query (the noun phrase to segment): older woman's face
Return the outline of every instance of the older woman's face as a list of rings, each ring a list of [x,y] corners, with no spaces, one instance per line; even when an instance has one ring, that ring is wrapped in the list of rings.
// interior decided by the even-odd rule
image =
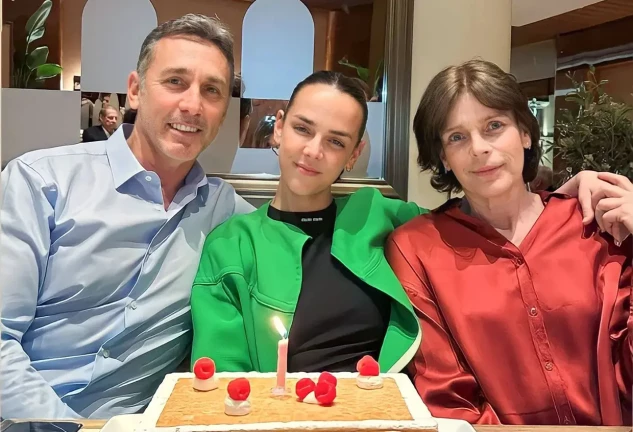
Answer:
[[[515,185],[523,183],[524,149],[529,147],[531,142],[529,134],[521,131],[511,113],[498,111],[484,106],[473,96],[467,93],[458,98],[448,116],[445,129],[442,134],[443,154],[442,160],[446,168],[453,172],[466,194],[471,194],[486,198],[492,198],[503,194]]]

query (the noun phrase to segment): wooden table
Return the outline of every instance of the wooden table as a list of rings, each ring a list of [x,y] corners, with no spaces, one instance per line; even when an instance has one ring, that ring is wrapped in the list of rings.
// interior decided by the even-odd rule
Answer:
[[[594,427],[572,426],[481,426],[473,425],[477,432],[631,432],[631,427]],[[84,426],[81,432],[98,432],[104,425],[106,421],[94,420],[85,420],[81,422]]]

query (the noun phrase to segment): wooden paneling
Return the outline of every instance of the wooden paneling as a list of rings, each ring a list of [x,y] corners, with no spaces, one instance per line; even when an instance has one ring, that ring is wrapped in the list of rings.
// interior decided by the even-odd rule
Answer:
[[[520,83],[520,86],[525,95],[530,99],[535,98],[546,98],[550,95],[554,93],[555,81],[554,77],[553,78],[545,79],[525,82]]]
[[[344,8],[344,6],[348,8],[356,6],[363,5],[373,4],[375,0],[300,0],[310,8],[314,8],[330,10],[340,10]],[[240,1],[252,2],[255,0],[235,0]],[[378,0],[383,2],[386,0]]]
[[[513,27],[512,32],[512,46],[518,46],[550,39],[562,34],[573,32],[631,16],[633,16],[633,0],[604,0],[592,5],[520,27]],[[630,27],[628,32],[631,33]]]
[[[349,8],[349,13],[338,11],[334,12],[335,18],[331,36],[332,40],[332,45],[331,58],[325,61],[331,64],[331,70],[337,71],[353,77],[357,75],[354,69],[338,64],[339,60],[346,57],[350,63],[365,67],[369,67],[370,55],[371,34],[373,5],[369,4]]]
[[[330,10],[341,9],[343,5],[350,7],[361,5],[371,4],[375,1],[371,0],[302,0],[308,7],[312,7],[326,9]]]
[[[633,42],[633,16],[625,18],[567,34],[563,34],[558,37],[556,42],[557,46],[557,55],[559,58],[573,56],[585,52],[591,52],[628,44]],[[630,1],[633,5],[633,0]]]

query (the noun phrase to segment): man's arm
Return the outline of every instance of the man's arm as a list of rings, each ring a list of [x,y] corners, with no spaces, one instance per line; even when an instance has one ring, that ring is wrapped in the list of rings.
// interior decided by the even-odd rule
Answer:
[[[0,380],[2,389],[1,410],[3,418],[75,418],[80,416],[64,404],[52,388],[32,366],[31,361],[21,345],[22,338],[34,319],[39,291],[45,273],[50,244],[50,230],[54,220],[53,200],[56,190],[48,186],[39,174],[23,162],[17,160],[10,163],[2,174],[0,188],[0,265],[2,307],[1,311]]]

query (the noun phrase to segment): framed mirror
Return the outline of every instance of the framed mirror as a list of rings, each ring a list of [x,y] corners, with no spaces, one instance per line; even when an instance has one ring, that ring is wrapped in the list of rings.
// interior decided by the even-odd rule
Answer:
[[[303,79],[313,71],[324,69],[341,71],[365,82],[368,95],[369,117],[365,139],[368,143],[355,169],[345,175],[333,187],[335,195],[343,195],[365,186],[377,187],[384,195],[406,199],[408,176],[410,84],[413,0],[359,0],[355,1],[329,0],[303,0],[314,20],[314,64],[308,73],[298,73]],[[249,19],[247,10],[243,28],[241,67],[241,87],[234,91],[227,118],[218,137],[201,156],[200,161],[208,174],[226,179],[247,199],[259,201],[272,198],[277,187],[279,171],[277,160],[266,139],[272,129],[276,112],[285,106],[290,95],[278,94],[254,81],[262,77],[263,59],[258,64],[257,76],[248,73],[248,34]],[[325,61],[319,65],[320,38],[325,37]],[[259,38],[265,25],[256,23]],[[277,59],[277,67],[283,69],[284,65]],[[327,12],[324,16],[318,15],[323,9]],[[325,20],[325,36],[322,29]],[[275,35],[267,34],[274,39]]]

